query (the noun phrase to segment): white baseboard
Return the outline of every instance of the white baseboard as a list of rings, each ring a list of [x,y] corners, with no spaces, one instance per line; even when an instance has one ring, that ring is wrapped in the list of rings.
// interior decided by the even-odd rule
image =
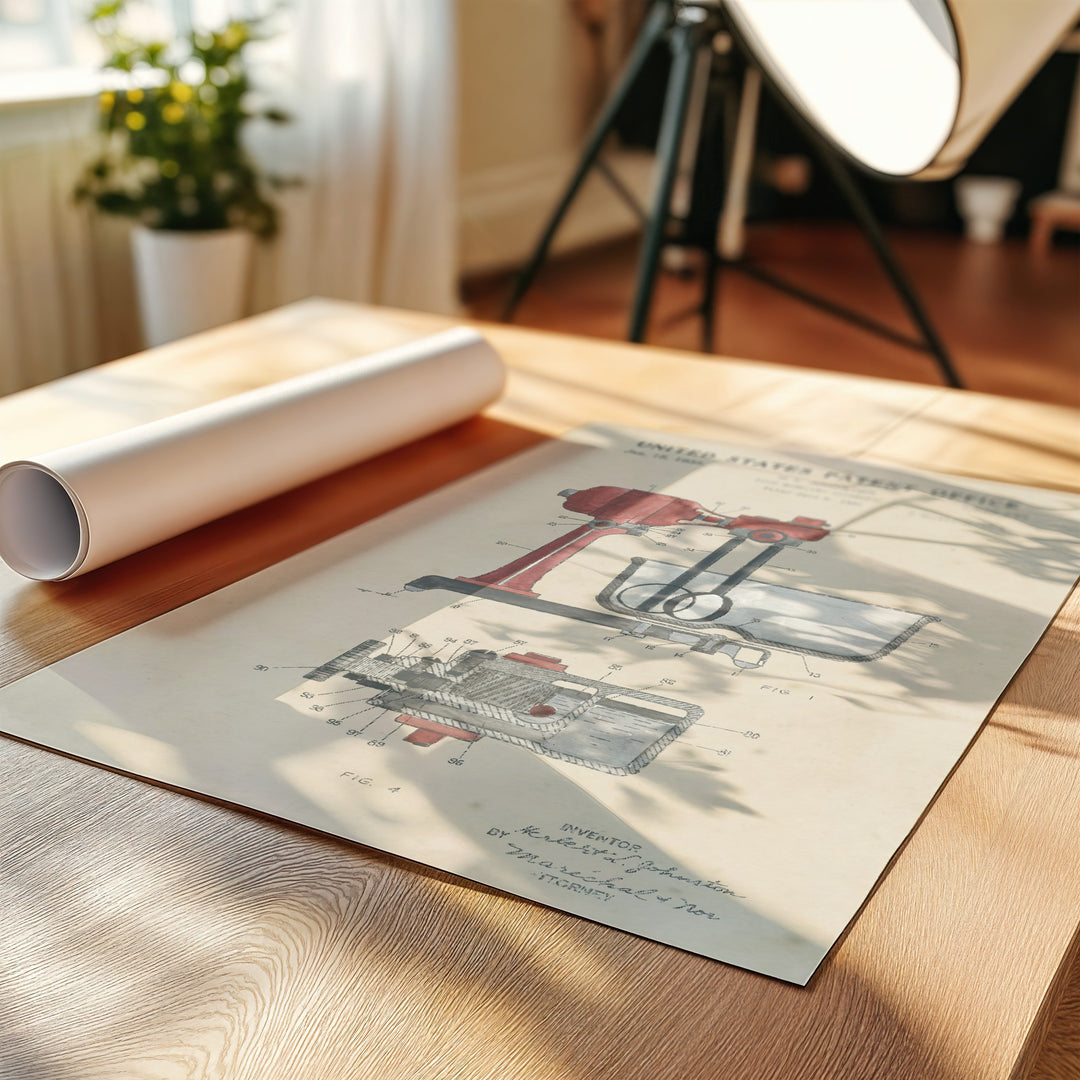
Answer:
[[[462,177],[459,183],[460,254],[462,274],[489,272],[520,265],[533,249],[542,228],[560,196],[576,164],[576,155],[568,154],[482,170]],[[553,252],[567,251],[635,232],[640,227],[638,219],[601,175],[594,170],[578,195],[554,240]],[[652,187],[653,155],[649,152],[618,150],[606,154],[604,159],[643,206],[648,206]]]

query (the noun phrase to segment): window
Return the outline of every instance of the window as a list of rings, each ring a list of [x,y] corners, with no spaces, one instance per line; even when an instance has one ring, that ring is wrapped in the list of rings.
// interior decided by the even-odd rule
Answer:
[[[95,74],[101,59],[101,51],[94,34],[86,24],[86,14],[94,0],[0,0],[0,104],[92,95],[99,86]],[[127,15],[133,34],[139,37],[166,37],[176,29],[185,30],[194,22],[223,23],[231,13],[247,15],[267,6],[264,0],[136,0]]]
[[[0,71],[7,75],[15,72],[40,70],[76,65],[77,40],[81,35],[68,0],[0,0]]]

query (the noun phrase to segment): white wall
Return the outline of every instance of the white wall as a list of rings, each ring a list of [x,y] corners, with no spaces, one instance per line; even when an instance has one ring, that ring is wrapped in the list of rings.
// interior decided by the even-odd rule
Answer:
[[[592,44],[570,0],[457,0],[459,17],[460,119],[459,180],[462,270],[471,274],[517,264],[527,255],[574,166],[590,122],[597,92]],[[586,185],[555,242],[556,251],[634,231],[637,220],[600,177],[594,176]],[[617,152],[609,158],[629,185],[645,199],[651,179],[651,156]],[[623,0],[611,0],[612,37],[619,38]],[[608,52],[618,48],[618,40],[608,43]]]

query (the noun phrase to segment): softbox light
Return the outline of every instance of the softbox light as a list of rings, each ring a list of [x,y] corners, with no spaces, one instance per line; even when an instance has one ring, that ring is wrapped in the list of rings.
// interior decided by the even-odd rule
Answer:
[[[944,178],[958,171],[998,117],[1076,21],[1080,5],[1074,0],[727,0],[724,7],[751,54],[784,95],[818,131],[860,165],[889,177]]]

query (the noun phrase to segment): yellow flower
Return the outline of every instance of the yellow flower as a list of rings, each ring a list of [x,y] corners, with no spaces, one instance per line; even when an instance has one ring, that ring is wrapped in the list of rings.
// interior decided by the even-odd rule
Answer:
[[[141,131],[146,125],[146,118],[141,113],[135,112],[129,112],[125,118],[125,123],[128,128],[133,131]]]
[[[243,26],[233,23],[228,26],[221,34],[219,40],[224,47],[231,50],[235,49],[247,41],[247,34],[246,30]]]
[[[142,90],[138,88],[133,88],[126,91],[126,96],[128,101],[133,104],[138,104],[143,100],[144,94]]]
[[[170,93],[174,100],[181,103],[187,103],[193,98],[193,89],[188,85],[178,81],[173,81],[170,85]]]
[[[182,121],[185,115],[185,110],[184,106],[176,102],[172,102],[165,105],[162,109],[162,117],[167,124],[176,124]]]
[[[175,160],[167,159],[161,162],[160,168],[161,175],[167,178],[175,178],[179,173],[180,169],[179,165]]]
[[[110,91],[105,91],[100,94],[99,99],[99,104],[101,111],[108,112],[112,110],[115,100],[115,94]]]

